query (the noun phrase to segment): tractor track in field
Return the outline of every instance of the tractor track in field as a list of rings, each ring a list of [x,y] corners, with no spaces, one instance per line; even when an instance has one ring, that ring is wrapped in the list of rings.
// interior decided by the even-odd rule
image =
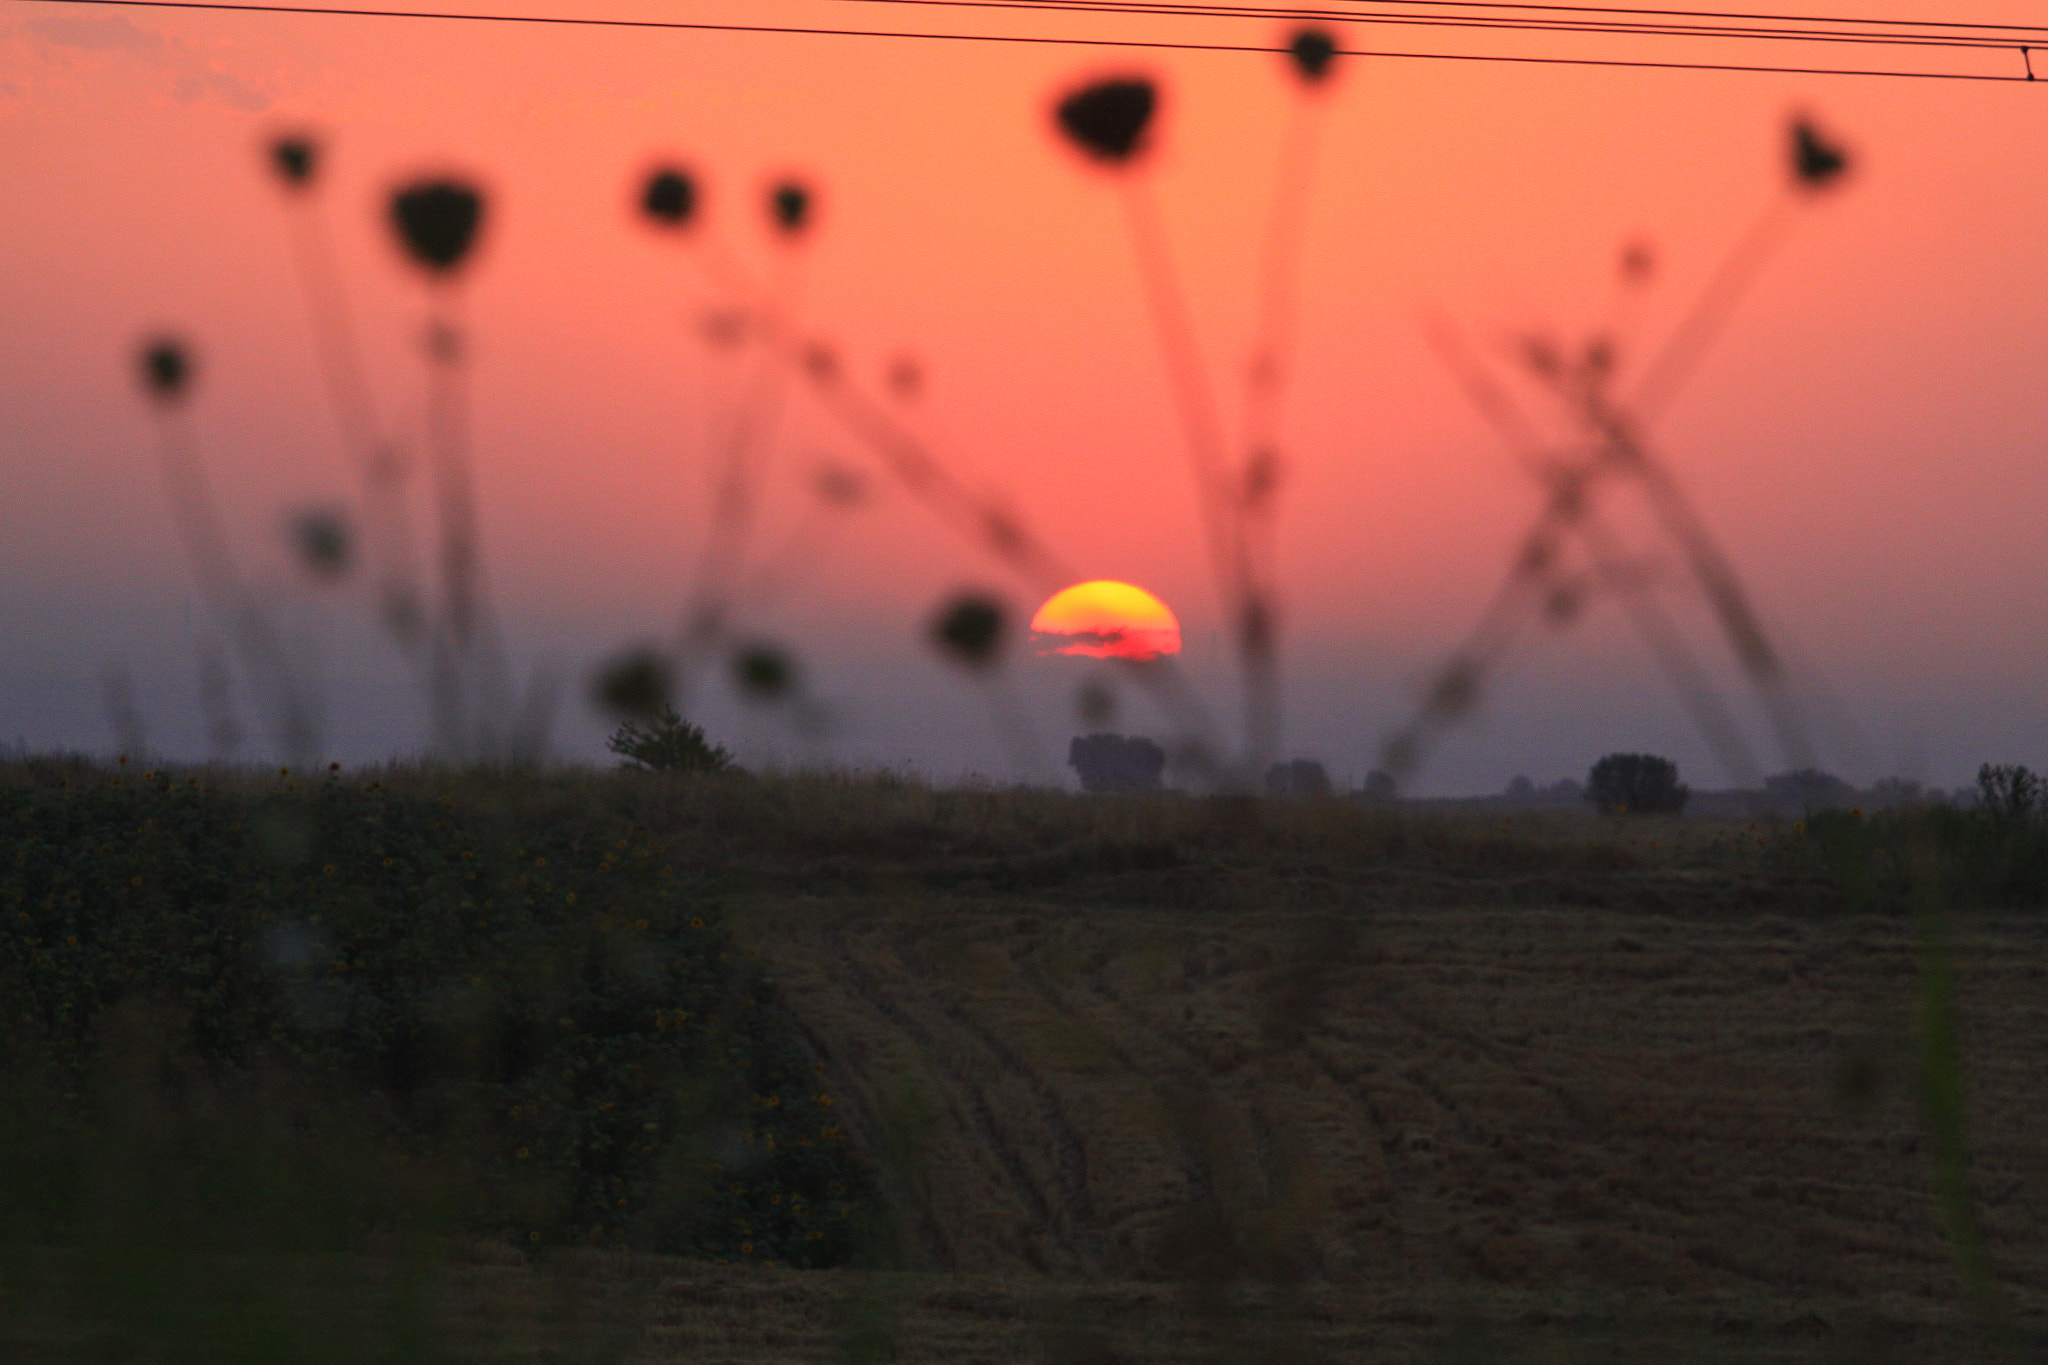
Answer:
[[[1028,1207],[1035,1233],[1057,1236],[1071,1249],[1071,1235],[1061,1236],[1061,1229],[1071,1224],[1065,1210],[1046,1192],[1021,1153],[1012,1124],[999,1123],[989,1105],[986,1070],[1014,1076],[1022,1071],[1010,1056],[988,1047],[976,1029],[960,1029],[957,1011],[947,1011],[956,1032],[964,1032],[989,1064],[980,1076],[960,1058],[958,1044],[948,1044],[938,1027],[920,1022],[910,1010],[898,1004],[864,961],[865,955],[851,946],[843,929],[831,935],[846,984],[867,1007],[912,1041],[921,1057],[947,1084],[947,1099],[957,1111],[966,1113],[977,1138],[1009,1177],[1011,1189]]]
[[[871,901],[762,920],[757,947],[851,1094],[868,1143],[881,1124],[883,1071],[913,1064],[929,1077],[943,1130],[920,1177],[933,1190],[929,1262],[998,1273],[1170,1278],[1175,1228],[1236,1225],[1250,1247],[1297,1236],[1308,1273],[1339,1283],[1467,1287],[1471,1293],[1629,1294],[1679,1304],[1703,1295],[1787,1302],[1868,1300],[1872,1313],[1932,1317],[1957,1311],[1953,1265],[1933,1212],[1904,1057],[1894,1047],[1873,1100],[1846,1110],[1829,1087],[1839,1053],[1910,1018],[1911,958],[1894,925],[1663,918],[1574,909],[1520,919],[1496,909],[1362,914],[1355,951],[1315,966],[1321,994],[1301,1021],[1274,1023],[1274,1001],[1310,953],[1303,912],[1076,912],[1029,900],[991,910],[931,897],[905,909]],[[2048,932],[2020,922],[1987,925],[1959,971],[1973,993],[1975,1173],[2002,1275],[2048,1318],[2048,1181],[2030,1120],[2048,1094],[2048,1011],[2034,1005]],[[1304,1170],[1320,1194],[1312,1217],[1287,1201]]]

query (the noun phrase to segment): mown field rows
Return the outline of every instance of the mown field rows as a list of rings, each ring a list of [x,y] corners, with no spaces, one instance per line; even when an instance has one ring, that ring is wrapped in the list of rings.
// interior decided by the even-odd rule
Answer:
[[[483,1243],[423,1269],[376,1257],[310,1260],[284,1270],[330,1321],[338,1298],[378,1340],[410,1275],[421,1279],[435,1358],[466,1360],[1135,1362],[1181,1360],[1946,1362],[1984,1358],[1933,1210],[1904,1056],[1914,949],[1899,923],[1758,916],[1647,917],[1609,910],[1174,913],[941,895],[839,901],[764,898],[740,917],[822,1055],[850,1126],[884,1172],[904,1268],[803,1271],[588,1252],[538,1258]],[[2048,1032],[2042,927],[2022,918],[1960,924],[1978,1194],[1997,1266],[2036,1348],[2048,1317],[2048,1172],[2036,1118]],[[11,1359],[92,1359],[89,1329],[18,1316]]]
[[[248,837],[252,873],[207,892],[243,916],[356,906],[392,944],[340,935],[318,971],[407,1002],[395,963],[481,884],[587,994],[657,947],[709,974],[657,1000],[647,971],[618,977],[616,1021],[564,987],[528,1009],[561,1077],[608,1078],[483,1096],[467,1126],[366,1128],[360,1153],[315,1129],[235,1145],[235,1114],[262,1115],[264,1071],[208,1073],[167,1036],[147,1104],[77,1163],[37,1143],[26,1091],[2,1094],[18,1151],[85,1183],[9,1206],[70,1211],[0,1246],[0,1357],[10,1361],[1051,1361],[1957,1361],[1989,1358],[1931,1190],[1930,1130],[1915,1093],[1921,940],[1890,882],[1858,895],[1827,861],[1867,833],[1860,815],[1827,847],[1801,827],[1669,821],[1424,816],[1326,803],[1077,800],[1049,793],[937,792],[890,780],[537,781],[523,788],[393,772],[365,786],[153,796],[74,766],[41,777],[40,819],[101,810],[99,843],[16,848],[17,880],[45,862],[76,881],[76,910],[23,893],[17,969],[28,986],[95,946],[149,928],[120,905],[191,875],[159,845],[189,804],[191,839]],[[658,1128],[635,1081],[687,1007],[708,1013],[757,966],[770,989],[744,1017],[778,1081],[743,1095],[746,1123],[677,1129],[654,1174],[717,1158],[723,1224],[680,1223],[701,1260],[674,1256],[638,1211],[657,1179],[606,1193],[601,1227],[397,1202],[332,1179],[430,1164],[449,1199],[557,1130],[506,1121]],[[2048,1097],[2048,916],[1950,909],[1974,1204],[2026,1358],[2048,1358],[2048,1152],[2037,1117]],[[797,1210],[773,1163],[830,1128],[828,1180],[876,1191],[831,1269],[798,1270],[761,1229],[854,1211]],[[489,986],[482,921],[416,972],[430,987],[455,969],[472,993]],[[368,1074],[328,1024],[284,1022],[333,1082]],[[307,848],[271,869],[260,840],[279,811],[303,824]],[[406,1115],[389,1087],[293,1114]],[[206,956],[260,997],[269,970],[240,950]],[[301,1228],[303,1191],[330,1199],[332,1235]],[[94,1080],[93,1025],[66,1045],[85,1090]],[[634,1066],[589,1072],[599,1037]],[[284,965],[287,1005],[312,968]]]
[[[1909,924],[1877,919],[1545,909],[1116,910],[1052,901],[996,907],[944,896],[844,904],[782,902],[755,907],[751,928],[875,1151],[896,1151],[891,1192],[913,1253],[933,1271],[1177,1282],[1219,1313],[1241,1292],[1332,1285],[1412,1307],[1447,1297],[1567,1319],[1589,1300],[1675,1317],[1704,1312],[1731,1334],[1878,1335],[1893,1348],[1961,1317],[1959,1283],[1931,1201],[1907,1053],[1916,960]],[[2048,1156],[2037,1127],[2048,1035],[2048,961],[2038,920],[1973,918],[1958,929],[1976,1182],[1996,1265],[2031,1318],[2048,1306]]]

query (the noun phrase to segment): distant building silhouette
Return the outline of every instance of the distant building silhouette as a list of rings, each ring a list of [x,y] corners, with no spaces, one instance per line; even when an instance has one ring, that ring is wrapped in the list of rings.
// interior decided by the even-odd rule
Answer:
[[[1128,792],[1160,789],[1166,754],[1156,742],[1143,737],[1129,737],[1111,732],[1073,737],[1070,742],[1068,762],[1078,773],[1084,790],[1091,792]]]

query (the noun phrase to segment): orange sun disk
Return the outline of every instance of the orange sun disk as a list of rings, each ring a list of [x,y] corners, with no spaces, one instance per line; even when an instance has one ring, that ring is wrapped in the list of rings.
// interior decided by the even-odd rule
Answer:
[[[1096,580],[1073,585],[1055,594],[1040,607],[1029,625],[1050,646],[1039,653],[1144,661],[1180,652],[1180,626],[1173,612],[1158,597],[1135,585],[1113,580]]]

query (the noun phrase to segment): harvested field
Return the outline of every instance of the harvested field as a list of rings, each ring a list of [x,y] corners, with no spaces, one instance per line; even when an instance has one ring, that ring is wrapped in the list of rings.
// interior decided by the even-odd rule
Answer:
[[[1303,1285],[1432,1318],[1454,1302],[1494,1324],[1575,1319],[1593,1302],[1672,1319],[1709,1318],[1723,1335],[1845,1337],[1877,1329],[1895,1351],[1960,1316],[1956,1272],[1937,1225],[1906,1074],[1915,956],[1909,927],[1895,921],[1503,908],[1182,914],[1041,903],[999,910],[938,898],[922,904],[763,905],[756,937],[878,1152],[906,1109],[929,1117],[929,1134],[892,1190],[909,1243],[930,1269],[981,1275],[1177,1280],[1221,1312],[1239,1290]],[[2036,1119],[2048,1041],[2048,945],[2038,919],[1974,919],[1959,930],[1977,1185],[1998,1269],[2025,1306],[2048,1308],[2048,1162]]]
[[[1957,1361],[1996,1358],[1971,1316],[1934,1198],[1913,1053],[1921,961],[1910,915],[1855,912],[1785,830],[1579,819],[1502,822],[1219,803],[1134,802],[796,783],[560,786],[527,803],[620,802],[765,969],[820,1073],[817,1085],[880,1188],[879,1231],[855,1268],[819,1271],[484,1243],[413,1256],[276,1256],[258,1263],[199,1253],[129,1274],[142,1327],[111,1322],[95,1295],[106,1251],[0,1259],[0,1358],[24,1361],[138,1359],[133,1342],[176,1340],[177,1305],[265,1302],[280,1316],[250,1360],[1017,1361]],[[2048,1151],[2038,1118],[2048,1091],[2048,916],[1961,910],[1950,915],[1975,1203],[2024,1358],[2048,1358]],[[503,791],[459,794],[484,811]]]

